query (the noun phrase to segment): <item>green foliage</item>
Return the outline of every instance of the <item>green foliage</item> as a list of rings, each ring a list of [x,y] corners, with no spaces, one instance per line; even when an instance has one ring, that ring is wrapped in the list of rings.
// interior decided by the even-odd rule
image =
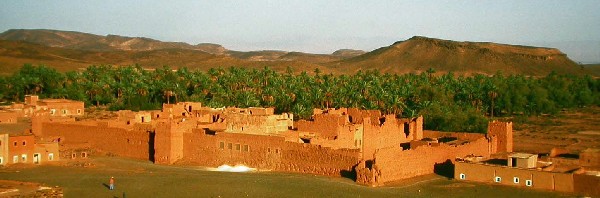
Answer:
[[[553,114],[564,108],[600,105],[600,80],[587,76],[560,75],[553,73],[541,78],[526,77],[521,75],[504,76],[501,72],[491,77],[479,75],[469,77],[455,76],[451,73],[435,77],[433,68],[419,75],[411,74],[400,75],[392,74],[382,74],[377,70],[360,71],[350,76],[344,75],[336,76],[316,70],[314,77],[305,72],[294,76],[290,67],[286,73],[278,73],[268,68],[260,70],[237,67],[227,68],[212,68],[207,72],[191,71],[186,68],[174,70],[166,66],[152,71],[143,69],[140,65],[121,67],[107,65],[91,66],[82,71],[62,74],[51,68],[43,66],[24,65],[19,71],[8,77],[0,77],[0,102],[22,101],[25,94],[37,94],[44,98],[65,98],[84,101],[89,105],[106,106],[111,110],[129,109],[134,110],[160,109],[163,103],[175,103],[181,101],[197,101],[211,107],[223,107],[227,106],[250,107],[254,106],[275,107],[276,112],[291,112],[301,119],[309,119],[314,108],[328,108],[351,107],[380,110],[386,114],[395,114],[399,117],[425,116],[426,129],[449,131],[485,132],[487,125],[487,117],[522,115]]]

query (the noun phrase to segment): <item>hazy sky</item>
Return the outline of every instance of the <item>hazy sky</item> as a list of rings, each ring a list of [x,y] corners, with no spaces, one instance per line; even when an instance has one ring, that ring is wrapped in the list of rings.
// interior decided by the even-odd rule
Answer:
[[[276,49],[317,53],[329,53],[342,48],[369,50],[389,45],[396,41],[407,39],[415,35],[462,41],[485,41],[514,44],[539,45],[559,48],[577,61],[589,62],[593,61],[600,62],[600,0],[507,0],[495,1],[489,0],[457,1],[352,1],[348,0],[332,1],[289,1],[275,0],[229,1],[225,0],[207,1],[125,1],[119,0],[85,1],[16,0],[3,2],[0,8],[0,31],[11,29],[53,29],[78,31],[103,35],[110,34],[147,37],[165,41],[181,41],[194,44],[207,42],[220,44],[229,49],[244,50]]]

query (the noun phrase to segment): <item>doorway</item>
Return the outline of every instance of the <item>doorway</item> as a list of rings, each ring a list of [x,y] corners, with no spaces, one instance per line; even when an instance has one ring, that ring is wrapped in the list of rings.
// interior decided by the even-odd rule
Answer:
[[[41,156],[39,153],[35,153],[33,156],[33,163],[36,164],[40,164]]]

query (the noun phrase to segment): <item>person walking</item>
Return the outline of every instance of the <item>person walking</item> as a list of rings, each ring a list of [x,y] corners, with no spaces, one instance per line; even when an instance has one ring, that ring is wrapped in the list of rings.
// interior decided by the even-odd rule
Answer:
[[[110,190],[114,190],[114,184],[115,182],[114,177],[111,176],[110,180],[109,181],[109,188]]]

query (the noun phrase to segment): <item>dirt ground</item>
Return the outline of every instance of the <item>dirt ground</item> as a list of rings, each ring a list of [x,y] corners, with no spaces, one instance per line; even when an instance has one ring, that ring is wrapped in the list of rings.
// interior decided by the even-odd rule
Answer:
[[[567,110],[553,116],[549,115],[535,116],[527,118],[515,118],[513,126],[514,134],[514,151],[520,152],[541,153],[548,153],[554,147],[563,147],[575,154],[587,148],[600,148],[600,107],[594,106],[595,107],[582,108]]]
[[[37,182],[47,186],[57,186],[64,190],[64,197],[477,197],[505,197],[509,195],[513,197],[575,197],[571,194],[563,194],[554,192],[467,182],[461,182],[434,175],[425,176],[418,178],[413,182],[375,188],[357,185],[351,179],[290,173],[262,172],[243,173],[215,172],[196,167],[170,166],[156,165],[149,162],[113,157],[93,157],[88,160],[94,166],[76,166],[66,160],[62,162],[49,165],[20,167],[12,166],[0,168],[0,179],[33,182]],[[107,186],[108,181],[111,176],[115,177],[115,191],[110,191]]]

